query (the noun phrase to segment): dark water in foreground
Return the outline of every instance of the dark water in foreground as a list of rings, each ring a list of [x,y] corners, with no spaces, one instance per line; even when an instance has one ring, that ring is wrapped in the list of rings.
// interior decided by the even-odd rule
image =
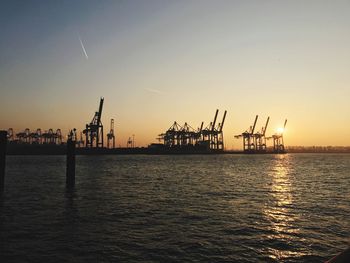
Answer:
[[[77,184],[74,193],[65,192],[65,156],[9,156],[7,160],[6,191],[0,202],[0,262],[9,262],[175,262],[321,262],[346,248],[350,239],[350,154],[289,154],[281,156],[266,155],[256,156],[232,155],[208,156],[77,156]]]

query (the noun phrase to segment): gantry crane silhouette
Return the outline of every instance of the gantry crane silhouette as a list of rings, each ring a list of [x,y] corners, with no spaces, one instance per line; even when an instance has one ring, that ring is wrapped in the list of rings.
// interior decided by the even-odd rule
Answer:
[[[102,96],[100,99],[99,109],[95,114],[92,120],[89,124],[86,124],[86,129],[82,130],[85,135],[85,147],[88,148],[98,148],[103,147],[103,137],[104,139],[103,132],[103,126],[101,120],[103,105],[104,99]]]

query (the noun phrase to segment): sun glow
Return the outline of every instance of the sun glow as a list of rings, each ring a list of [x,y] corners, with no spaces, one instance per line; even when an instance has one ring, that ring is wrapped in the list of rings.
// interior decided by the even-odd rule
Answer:
[[[277,129],[277,133],[282,134],[284,132],[284,128],[280,127],[278,128]]]

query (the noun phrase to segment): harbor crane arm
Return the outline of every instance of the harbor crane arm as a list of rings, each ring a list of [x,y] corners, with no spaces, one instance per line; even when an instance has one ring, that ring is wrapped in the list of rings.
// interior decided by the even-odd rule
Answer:
[[[218,113],[219,110],[217,108],[216,112],[212,126],[212,131],[214,131],[217,117]]]
[[[223,116],[223,118],[220,128],[220,133],[222,131],[224,124],[227,112],[226,109]]]
[[[251,135],[255,134],[254,133],[255,127],[258,119],[258,115],[256,115],[256,116],[253,127],[251,131]]]
[[[199,132],[202,132],[203,127],[204,123],[205,122],[202,122],[200,128]]]
[[[264,137],[268,126],[268,125],[270,117],[268,117],[263,131],[263,135]]]
[[[104,99],[105,98],[101,97],[100,102],[98,114],[97,123],[99,125],[101,121],[102,112]]]

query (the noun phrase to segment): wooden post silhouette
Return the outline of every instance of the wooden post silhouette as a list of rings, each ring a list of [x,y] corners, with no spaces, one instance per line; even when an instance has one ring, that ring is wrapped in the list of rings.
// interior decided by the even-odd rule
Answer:
[[[7,136],[7,131],[0,131],[0,192],[1,194],[4,190],[5,174],[6,155]]]
[[[73,141],[70,137],[67,142],[67,153],[66,172],[66,186],[69,188],[71,188],[75,186],[75,141]]]

